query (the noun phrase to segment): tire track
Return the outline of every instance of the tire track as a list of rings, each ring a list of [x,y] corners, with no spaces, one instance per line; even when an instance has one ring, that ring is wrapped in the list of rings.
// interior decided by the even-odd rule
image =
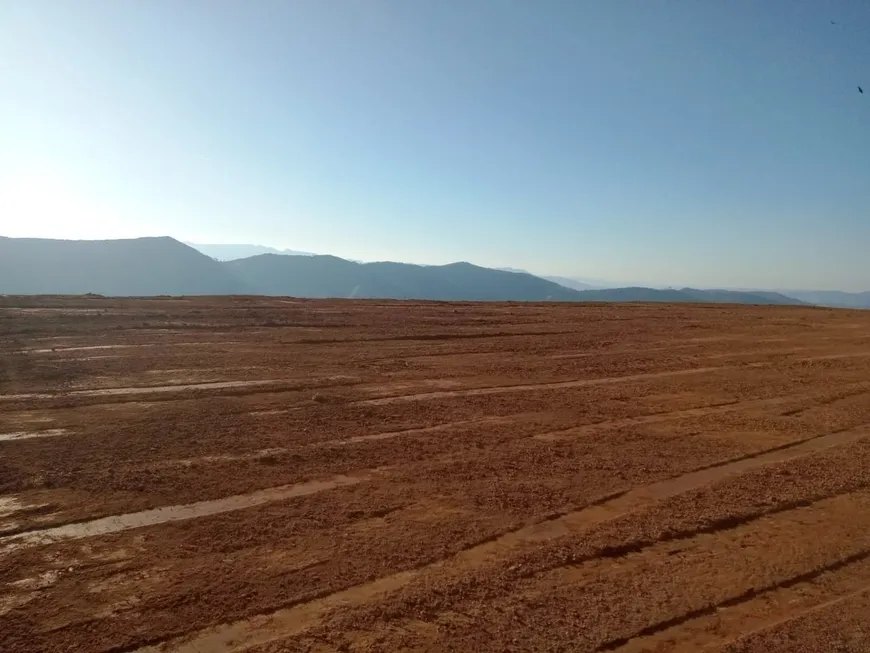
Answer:
[[[729,650],[733,647],[738,647],[746,641],[782,627],[790,623],[810,616],[823,611],[828,610],[848,601],[870,594],[870,584],[864,584],[863,586],[836,597],[793,612],[783,618],[768,622],[761,626],[756,627],[733,638],[723,643],[718,642],[707,646],[701,650],[709,650],[720,649]]]
[[[40,393],[0,395],[0,402],[33,399],[55,400],[74,399],[78,397],[121,397],[133,395],[154,394],[158,395],[152,401],[174,401],[174,398],[165,396],[192,390],[219,390],[241,388],[265,388],[245,394],[255,394],[259,392],[292,392],[354,386],[360,382],[358,377],[343,375],[333,375],[314,380],[282,379],[220,381],[212,381],[189,384],[174,384],[159,386],[137,386],[114,388],[102,388],[75,390],[55,393]],[[101,406],[114,406],[121,402],[79,404],[77,407],[95,408]],[[277,414],[281,412],[289,412],[301,408],[297,407],[275,411],[254,411],[249,414]],[[49,405],[46,410],[53,408]]]
[[[49,399],[71,397],[94,397],[140,395],[144,394],[182,392],[189,390],[201,390],[262,386],[278,384],[284,381],[272,379],[272,380],[230,381],[221,381],[186,384],[155,386],[140,386],[113,388],[104,388],[68,391],[54,394],[44,393],[0,395],[0,401],[8,401],[26,399]]]
[[[870,351],[866,351],[864,352],[855,352],[821,355],[799,358],[801,359],[796,359],[801,362],[811,362],[831,360],[836,360],[854,358],[861,358],[870,357]]]
[[[23,431],[0,433],[0,442],[7,441],[13,441],[38,438],[55,437],[70,433],[69,429],[61,428],[56,428],[40,431]]]
[[[621,376],[617,377],[607,377],[567,381],[474,388],[461,390],[441,391],[384,397],[357,401],[351,403],[361,405],[385,405],[393,403],[420,401],[434,399],[502,394],[540,390],[570,388],[614,384],[624,382],[636,381],[701,374],[726,369],[733,369],[735,366],[716,366],[660,372],[655,372]],[[754,367],[762,364],[749,364]]]
[[[779,581],[760,588],[753,588],[718,603],[702,607],[683,614],[648,626],[631,635],[611,640],[599,646],[595,651],[601,653],[623,649],[630,643],[643,646],[642,639],[651,637],[676,627],[682,627],[692,621],[714,615],[720,611],[745,604],[754,600],[764,601],[777,591],[786,590],[800,584],[811,583],[826,574],[834,573],[866,560],[870,560],[870,548],[867,548],[833,562],[794,576],[783,581]],[[870,587],[863,590],[870,591]]]
[[[534,524],[494,538],[493,542],[511,546],[511,540],[524,541],[546,540],[638,510],[656,501],[714,482],[727,475],[801,456],[833,446],[863,438],[864,432],[846,430],[822,436],[816,436],[797,443],[787,443],[776,448],[698,470],[683,475],[617,494],[598,504],[576,511],[559,513]],[[344,485],[341,475],[332,481],[297,484],[263,489],[250,494],[175,506],[167,506],[124,515],[109,516],[85,522],[63,524],[48,529],[20,532],[0,540],[0,545],[43,544],[66,539],[76,539],[226,512],[311,493],[308,488],[319,491]],[[351,437],[343,440],[315,443],[315,447],[333,447],[419,434],[445,431],[458,426],[491,423],[509,423],[518,417],[512,416],[465,420],[426,427]],[[189,465],[199,461],[231,462],[287,453],[292,449],[274,448],[237,455],[224,455],[169,461],[163,466]],[[362,476],[354,478],[354,482],[371,479],[366,474],[379,469],[359,472]],[[753,402],[761,405],[782,400],[775,398]],[[479,553],[487,543],[481,543],[473,549]],[[54,432],[45,432],[49,435],[61,435]],[[688,409],[678,414],[700,409]]]
[[[601,355],[620,355],[643,354],[649,352],[672,351],[679,351],[712,344],[727,343],[755,344],[762,343],[789,342],[789,338],[777,337],[754,338],[752,333],[729,336],[715,337],[703,337],[673,340],[658,340],[651,342],[646,346],[615,349],[609,349],[559,354],[548,356],[553,359],[567,359]],[[855,338],[847,338],[851,342]]]
[[[143,511],[66,524],[46,529],[35,529],[0,538],[0,552],[26,547],[51,544],[60,541],[112,534],[132,529],[197,518],[239,510],[268,503],[295,498],[371,480],[379,470],[368,470],[352,476],[339,475],[327,480],[315,481],[263,489],[252,493],[186,504],[161,507]]]
[[[602,559],[619,558],[643,552],[648,549],[663,544],[691,540],[704,535],[718,535],[755,522],[761,519],[805,508],[868,488],[870,481],[866,481],[849,485],[831,492],[818,494],[778,504],[772,507],[753,511],[740,515],[729,516],[714,520],[703,526],[679,529],[664,533],[656,538],[641,538],[615,545],[604,546],[591,553],[573,558],[566,564],[542,565],[518,574],[518,578],[529,578],[541,576],[554,570],[578,568],[585,564]]]
[[[740,515],[727,516],[706,524],[663,533],[657,537],[642,538],[611,546],[603,546],[587,554],[571,559],[568,564],[537,565],[527,571],[522,564],[515,564],[510,568],[518,570],[509,576],[513,583],[526,579],[543,577],[555,571],[580,569],[585,564],[636,555],[651,549],[677,542],[696,540],[703,536],[724,534],[771,517],[807,508],[819,510],[821,504],[865,490],[870,486],[870,480],[862,480],[830,491],[790,501]],[[711,632],[721,633],[722,612],[720,608],[714,613],[648,634],[645,638],[634,635],[618,639],[625,644],[615,647],[622,653],[639,653],[656,650],[667,644],[667,650],[698,651],[705,644],[704,651],[710,648]],[[870,565],[866,565],[863,575],[857,579],[851,571],[840,584],[845,586],[844,592],[850,592],[858,585],[870,589]],[[770,607],[770,596],[766,595],[743,610],[745,614],[752,615],[757,621]],[[441,616],[463,612],[453,605],[439,612],[439,617],[427,617],[428,623],[438,623]],[[775,620],[768,614],[765,628],[777,625],[790,619]],[[790,607],[798,600],[789,595],[778,603]],[[806,588],[801,588],[795,595],[801,599],[806,599]],[[733,623],[742,616],[732,612],[728,615]],[[814,606],[807,614],[823,606]],[[502,611],[492,603],[496,612]]]
[[[107,350],[127,348],[137,348],[154,347],[159,345],[153,343],[146,343],[142,344],[122,344],[100,345],[74,346],[47,348],[25,349],[15,351],[12,353],[21,355],[42,354],[59,353],[85,351]],[[166,346],[172,343],[167,343],[159,346]]]
[[[449,431],[455,428],[465,426],[475,426],[493,424],[508,424],[522,418],[525,414],[517,414],[500,417],[496,416],[485,418],[455,421],[438,424],[432,426],[354,436],[347,438],[335,440],[324,440],[293,448],[289,447],[280,447],[258,450],[237,454],[220,454],[191,458],[161,461],[147,465],[147,469],[158,469],[192,465],[198,462],[230,462],[256,460],[268,456],[282,455],[296,452],[302,449],[318,449],[342,447],[369,442],[388,440],[401,437],[421,435]]]
[[[434,433],[450,430],[455,427],[491,424],[503,424],[512,423],[524,415],[516,415],[497,416],[475,419],[455,421],[426,427],[355,436],[346,439],[322,442],[322,446],[344,446],[373,441],[386,440],[409,435],[418,435]]]
[[[426,392],[354,401],[350,405],[378,405],[459,397],[482,396],[541,390],[558,389],[616,384],[624,382],[641,381],[673,377],[688,376],[730,369],[750,369],[776,366],[774,362],[751,362],[743,364],[714,366],[617,376],[532,384],[524,384]],[[853,353],[822,355],[792,359],[788,362],[810,362],[870,356],[870,351]]]
[[[584,508],[552,516],[538,522],[484,540],[445,559],[440,559],[426,565],[380,578],[374,581],[299,601],[275,612],[209,628],[194,634],[166,641],[158,648],[152,646],[137,649],[137,653],[196,653],[205,650],[215,653],[233,653],[291,636],[317,624],[326,613],[340,606],[359,605],[403,588],[426,573],[437,572],[447,565],[473,569],[506,553],[528,545],[587,530],[593,526],[634,512],[660,500],[722,480],[728,476],[771,464],[790,460],[836,446],[860,440],[870,435],[866,425],[859,428],[817,436],[689,472],[676,477],[607,496]]]
[[[415,570],[409,570],[378,579],[363,586],[356,586],[337,592],[326,591],[321,595],[268,615],[260,615],[238,622],[213,627],[192,636],[188,634],[166,641],[161,641],[142,647],[119,652],[124,653],[206,653],[240,652],[301,633],[335,607],[364,603],[387,595],[402,588],[416,577]]]
[[[641,510],[659,501],[706,486],[737,474],[776,463],[785,462],[830,448],[855,442],[870,436],[870,429],[865,425],[852,429],[845,429],[819,436],[815,436],[737,458],[727,462],[715,464],[674,477],[625,491],[602,503],[556,516],[515,533],[527,541],[542,541],[585,530],[592,526]]]
[[[512,423],[537,414],[535,413],[518,413],[506,416],[495,416],[477,419],[453,421],[424,427],[363,435],[337,440],[326,440],[296,447],[278,447],[258,450],[237,454],[219,454],[189,458],[160,461],[140,465],[137,469],[151,471],[181,467],[189,467],[199,463],[223,463],[255,460],[288,454],[309,449],[325,449],[349,446],[354,444],[449,431],[457,427]],[[0,434],[0,442],[5,438],[10,440],[40,437],[53,437],[70,433],[64,429],[54,429],[43,432],[20,432]],[[52,530],[104,520],[125,519],[130,515],[109,516],[85,521],[67,522],[51,527]],[[275,492],[280,493],[297,485],[289,485],[260,490],[248,495],[237,495],[231,498],[240,500],[246,496]],[[374,470],[365,470],[355,473],[364,475],[360,480],[371,480],[365,475],[370,471],[382,474],[395,469],[388,466]],[[145,512],[162,511],[196,505],[213,503],[212,500],[184,506],[168,506],[151,509]],[[25,528],[6,535],[15,536],[36,532],[33,528]],[[446,463],[455,460],[455,454],[447,454],[440,459]],[[0,536],[0,552],[6,541]],[[154,525],[164,522],[154,522],[141,525]],[[238,508],[231,508],[217,512],[231,511]],[[202,516],[215,513],[206,511]],[[126,526],[120,530],[128,530],[131,526]],[[43,529],[38,532],[45,532],[50,529]]]
[[[320,345],[361,344],[365,343],[430,341],[445,342],[457,340],[477,340],[491,338],[506,338],[536,336],[575,335],[577,331],[569,330],[563,331],[526,331],[512,332],[508,331],[475,333],[460,333],[450,332],[446,333],[414,334],[363,338],[329,339],[322,339],[306,338],[286,343],[293,345]]]
[[[619,349],[569,354],[559,354],[548,356],[552,359],[558,360],[625,355],[625,356],[664,352],[673,353],[693,349],[701,349],[703,345],[695,343],[679,344],[679,345],[629,349]],[[732,351],[701,355],[692,360],[703,361],[722,359],[740,356],[764,356],[782,354],[791,354],[801,351],[807,351],[818,348],[818,344],[795,347],[774,349],[763,349],[740,351]],[[773,341],[786,341],[786,339],[778,338]],[[741,342],[736,339],[730,342]],[[729,342],[728,339],[720,342]],[[758,341],[749,341],[754,344]],[[703,353],[703,349],[699,353]]]
[[[567,440],[580,435],[585,435],[603,429],[617,428],[627,426],[664,423],[685,418],[698,417],[706,417],[739,410],[755,410],[773,407],[799,400],[803,398],[809,399],[813,396],[784,395],[777,397],[754,400],[732,400],[699,407],[650,414],[604,421],[538,434],[532,438],[544,441],[556,441]]]
[[[809,406],[802,407],[782,413],[782,416],[798,416],[810,411],[830,405],[834,404],[845,399],[866,394],[870,391],[865,387],[859,387],[859,389],[848,389],[833,396],[827,399]]]
[[[34,354],[45,354],[84,351],[124,349],[137,349],[155,347],[208,346],[218,345],[222,347],[231,344],[247,344],[246,341],[189,341],[187,342],[175,342],[153,343],[96,345],[80,346],[73,346],[49,348],[26,349],[15,351],[12,353],[25,355]]]

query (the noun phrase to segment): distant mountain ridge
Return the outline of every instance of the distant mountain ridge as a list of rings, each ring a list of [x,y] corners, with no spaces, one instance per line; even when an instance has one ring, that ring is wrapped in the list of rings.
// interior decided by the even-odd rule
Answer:
[[[120,296],[180,295],[245,294],[253,291],[221,264],[172,238],[166,237],[90,241],[0,237],[0,294],[79,294],[92,293]]]
[[[427,266],[390,262],[358,263],[330,256],[295,257],[266,254],[227,262],[225,265],[247,284],[265,294],[323,298],[332,297],[489,301],[580,301],[575,291],[528,274],[507,272],[477,266],[464,262],[438,266]]]
[[[865,309],[870,308],[870,291],[860,292],[828,291],[788,290],[784,290],[783,293],[807,303],[830,307],[851,308],[858,308]]]
[[[600,287],[573,279],[568,277],[554,276],[541,275],[541,278],[551,281],[572,289],[581,291],[585,290],[600,289]]]
[[[779,293],[765,291],[753,292],[712,289],[708,290],[688,288],[676,289],[656,289],[644,287],[627,287],[579,291],[582,296],[581,301],[625,302],[670,302],[675,303],[696,302],[750,304],[765,305],[798,305],[806,302]]]
[[[201,244],[189,242],[184,242],[185,245],[189,246],[206,255],[221,261],[226,261],[239,259],[264,254],[273,254],[303,256],[313,256],[314,254],[307,252],[287,249],[281,250],[266,246],[251,244]]]
[[[349,297],[454,300],[578,301],[577,292],[527,274],[514,274],[462,263],[439,266],[424,266],[387,262],[362,264],[331,256],[305,256],[266,254],[223,262],[215,260],[191,247],[169,237],[94,241],[0,238],[0,294],[79,294],[92,293],[117,296],[253,294],[343,298]]]
[[[837,300],[839,304],[870,309],[870,293],[809,293],[797,298],[778,292],[633,287],[588,289],[567,286],[553,281],[561,277],[542,278],[525,272],[491,269],[464,262],[432,266],[392,262],[362,263],[325,255],[301,255],[266,253],[222,262],[170,237],[93,241],[79,241],[0,237],[0,294],[78,294],[93,293],[118,296],[252,294],[321,298],[373,298],[474,301],[704,302],[767,304],[798,304]]]

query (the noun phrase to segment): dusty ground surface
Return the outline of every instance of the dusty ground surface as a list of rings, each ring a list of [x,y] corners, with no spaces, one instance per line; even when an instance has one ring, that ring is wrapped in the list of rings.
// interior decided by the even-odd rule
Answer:
[[[451,304],[234,298],[200,299],[0,298],[0,652],[169,651],[196,653],[386,651],[729,651],[870,651],[870,312],[736,306]]]

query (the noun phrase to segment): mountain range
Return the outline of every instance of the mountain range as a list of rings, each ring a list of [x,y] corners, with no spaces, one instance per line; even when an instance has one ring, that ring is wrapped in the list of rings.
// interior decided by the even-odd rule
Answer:
[[[768,291],[709,290],[688,288],[658,289],[644,287],[592,288],[582,282],[561,277],[542,278],[523,271],[486,268],[464,262],[430,266],[391,262],[362,263],[326,255],[275,253],[279,250],[238,258],[232,252],[258,251],[263,246],[224,246],[223,250],[211,249],[211,255],[202,252],[203,245],[191,246],[168,237],[117,240],[81,241],[0,237],[0,294],[96,294],[118,296],[248,294],[327,298],[369,298],[492,301],[696,302],[768,304],[817,304],[870,308],[870,293],[802,292],[804,296]],[[223,255],[231,260],[218,260]]]
[[[515,274],[477,266],[463,262],[437,266],[427,266],[390,262],[358,263],[331,256],[291,257],[269,254],[226,262],[227,268],[257,292],[262,294],[325,298],[332,297],[449,300],[480,300],[517,301],[540,300],[570,301],[578,299],[572,290],[528,274]]]

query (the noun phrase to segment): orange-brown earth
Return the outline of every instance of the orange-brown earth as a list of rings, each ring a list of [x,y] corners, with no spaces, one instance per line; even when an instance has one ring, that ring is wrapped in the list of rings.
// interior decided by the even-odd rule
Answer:
[[[474,304],[233,298],[133,299],[0,297],[0,652],[74,651],[153,652],[522,651],[870,651],[870,313],[822,309],[707,305]]]

